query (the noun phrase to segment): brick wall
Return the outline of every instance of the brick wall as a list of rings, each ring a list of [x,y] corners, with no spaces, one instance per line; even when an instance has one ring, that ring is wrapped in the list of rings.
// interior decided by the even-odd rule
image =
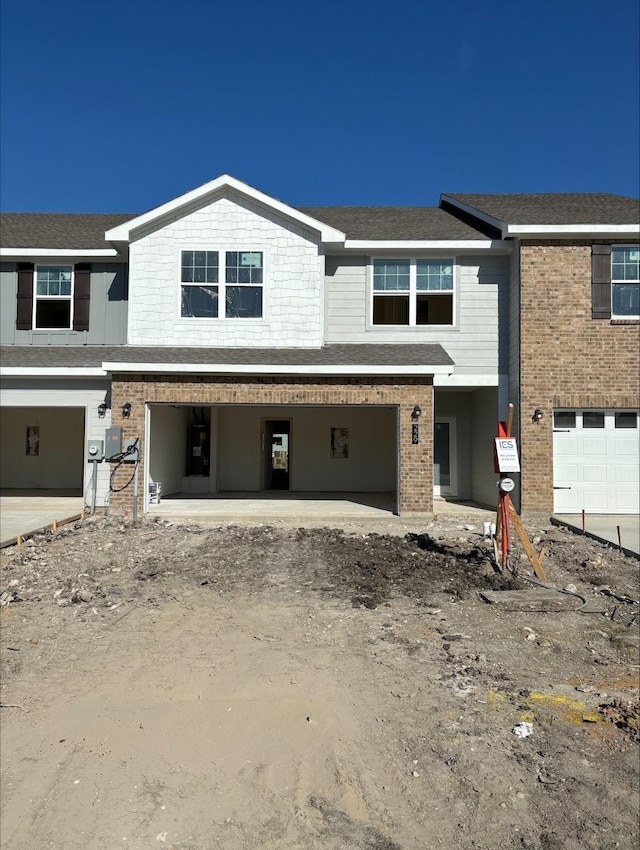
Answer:
[[[295,378],[284,379],[240,377],[235,379],[213,376],[191,378],[147,375],[134,376],[114,375],[112,382],[113,425],[122,424],[124,439],[139,437],[142,446],[139,476],[141,482],[138,509],[142,512],[142,483],[144,479],[144,419],[146,403],[167,403],[200,406],[225,404],[296,405],[374,405],[395,406],[399,408],[400,428],[399,509],[401,513],[431,513],[433,506],[432,445],[433,421],[433,394],[432,379],[425,377],[371,379]],[[117,512],[131,513],[133,483],[123,490],[111,493],[111,508]],[[419,445],[412,445],[412,410],[417,403],[422,410]],[[114,476],[113,488],[123,487],[131,476],[131,467],[123,464]],[[121,420],[119,412],[126,401],[132,404],[131,416]]]
[[[618,323],[603,319],[591,319],[591,242],[526,241],[521,244],[520,299],[520,428],[522,512],[549,512],[553,511],[553,433],[552,410],[560,407],[605,409],[637,408],[640,404],[639,391],[640,381],[639,322]],[[535,408],[543,409],[545,416],[539,424],[531,421]]]

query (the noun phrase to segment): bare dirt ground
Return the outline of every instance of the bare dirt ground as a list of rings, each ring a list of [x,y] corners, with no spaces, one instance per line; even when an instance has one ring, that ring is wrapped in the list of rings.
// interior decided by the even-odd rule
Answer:
[[[148,519],[132,525],[113,518],[89,521],[42,535],[20,548],[4,551],[1,593],[2,845],[5,850],[126,848],[179,850],[307,848],[311,850],[418,850],[441,847],[463,850],[637,850],[639,841],[638,644],[639,563],[595,542],[554,527],[529,528],[537,546],[549,548],[544,562],[549,582],[561,588],[573,584],[579,597],[558,593],[571,609],[554,613],[510,612],[481,600],[481,589],[533,588],[527,561],[514,557],[513,574],[499,575],[491,565],[488,545],[468,518],[458,516],[367,533],[371,526],[346,525],[344,530],[182,525]],[[516,727],[533,733],[519,738]]]

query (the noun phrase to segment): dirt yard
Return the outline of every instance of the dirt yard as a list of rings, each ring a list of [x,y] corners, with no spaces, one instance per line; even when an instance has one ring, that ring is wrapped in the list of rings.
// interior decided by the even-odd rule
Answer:
[[[6,850],[151,850],[156,847],[177,850],[274,850],[278,848],[381,850],[637,850],[639,842],[638,561],[556,527],[528,528],[537,549],[548,547],[544,563],[549,583],[571,593],[550,593],[565,611],[511,611],[483,600],[479,591],[528,589],[527,597],[538,592],[526,559],[515,557],[507,577],[492,568],[489,546],[468,517],[457,516],[376,530],[349,524],[344,530],[185,525],[149,520],[130,525],[114,518],[84,521],[4,552],[1,596],[2,726],[1,846]]]

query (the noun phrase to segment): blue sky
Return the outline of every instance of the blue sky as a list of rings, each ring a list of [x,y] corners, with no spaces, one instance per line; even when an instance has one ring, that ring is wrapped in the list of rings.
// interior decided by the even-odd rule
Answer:
[[[515,0],[215,0],[0,0],[2,36],[0,199],[2,209],[16,211],[141,212],[226,172],[292,205],[437,205],[440,192],[502,192],[599,191],[639,195],[639,28],[637,0],[542,0],[526,3]]]

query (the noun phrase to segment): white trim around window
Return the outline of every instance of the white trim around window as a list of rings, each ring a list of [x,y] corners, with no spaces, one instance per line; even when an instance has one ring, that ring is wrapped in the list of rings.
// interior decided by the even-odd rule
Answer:
[[[235,324],[245,321],[252,323],[264,321],[265,315],[265,289],[266,271],[265,267],[266,253],[264,249],[222,246],[209,243],[205,246],[181,246],[177,253],[178,307],[178,317],[189,322],[200,321],[229,322]]]
[[[374,329],[387,327],[391,328],[456,327],[456,317],[458,277],[456,257],[408,256],[393,257],[375,256],[370,258],[368,265],[368,327]]]
[[[611,245],[611,319],[640,319],[640,245]]]
[[[69,330],[73,328],[74,296],[74,265],[41,264],[34,267],[34,277],[32,328],[36,330]]]

